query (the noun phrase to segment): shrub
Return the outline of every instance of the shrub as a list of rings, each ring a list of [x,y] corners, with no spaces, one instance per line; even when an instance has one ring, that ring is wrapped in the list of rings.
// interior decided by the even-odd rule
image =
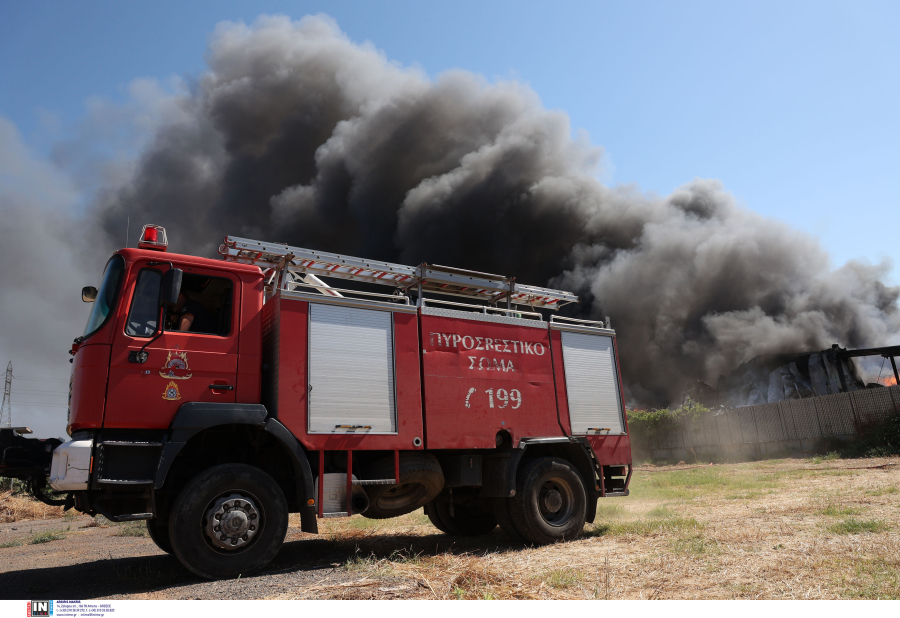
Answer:
[[[691,423],[710,412],[708,408],[697,402],[688,399],[684,405],[674,409],[665,408],[644,410],[627,410],[628,425],[633,445],[639,450],[647,450],[651,445],[660,441],[664,437],[678,428],[682,424],[687,422]]]
[[[843,448],[840,454],[845,457],[885,457],[893,455],[900,455],[900,414],[895,413],[889,416],[882,422],[866,429],[861,438]]]

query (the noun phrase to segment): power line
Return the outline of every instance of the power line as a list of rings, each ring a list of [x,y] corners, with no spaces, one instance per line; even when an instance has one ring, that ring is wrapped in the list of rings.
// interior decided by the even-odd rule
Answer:
[[[16,377],[16,379],[21,380],[45,381],[59,382],[68,383],[70,380],[60,379],[49,378],[37,377]]]

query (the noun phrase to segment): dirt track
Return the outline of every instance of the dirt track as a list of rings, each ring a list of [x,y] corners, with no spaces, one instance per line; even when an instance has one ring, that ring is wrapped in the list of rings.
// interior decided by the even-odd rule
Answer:
[[[0,597],[11,600],[31,597],[70,598],[250,599],[277,598],[900,598],[900,466],[895,460],[788,460],[685,469],[643,467],[634,475],[632,497],[602,501],[597,522],[573,543],[537,548],[510,544],[499,531],[474,540],[439,534],[420,512],[395,520],[376,522],[359,517],[326,521],[319,537],[301,533],[294,519],[284,548],[264,573],[229,581],[208,582],[197,579],[152,543],[137,525],[96,527],[88,516],[0,524]]]

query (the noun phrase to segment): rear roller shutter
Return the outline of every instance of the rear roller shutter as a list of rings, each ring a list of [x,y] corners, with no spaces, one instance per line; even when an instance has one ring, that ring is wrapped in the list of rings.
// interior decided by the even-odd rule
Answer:
[[[392,316],[391,312],[315,303],[310,303],[309,373],[310,377],[309,410],[309,431],[316,433],[396,433]],[[337,426],[355,426],[354,430]]]
[[[624,433],[624,429],[612,338],[608,336],[561,331],[569,413],[573,434],[619,435]]]

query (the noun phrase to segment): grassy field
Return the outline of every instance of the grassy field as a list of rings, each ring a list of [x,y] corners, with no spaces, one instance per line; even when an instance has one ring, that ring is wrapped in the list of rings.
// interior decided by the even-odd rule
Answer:
[[[201,582],[153,545],[142,522],[119,524],[46,507],[21,496],[0,495],[0,573],[24,589],[73,596],[73,588],[84,598],[355,598],[528,599],[900,599],[900,458],[847,460],[821,457],[708,466],[640,466],[633,475],[630,497],[600,500],[597,519],[574,542],[543,547],[527,547],[510,542],[499,530],[477,538],[447,536],[436,530],[421,511],[391,521],[360,518],[321,520],[319,537],[300,532],[298,516],[292,516],[286,545],[266,571],[239,581]]]
[[[290,598],[376,598],[380,596],[455,599],[673,599],[728,598],[761,599],[900,599],[900,460],[831,460],[819,458],[696,467],[640,467],[633,476],[631,497],[601,500],[596,520],[576,542],[536,548],[511,545],[500,532],[475,539],[439,536],[421,511],[396,520],[374,521],[359,517],[324,521],[323,532],[332,543],[343,546],[352,557],[335,566],[341,582],[299,590]]]

